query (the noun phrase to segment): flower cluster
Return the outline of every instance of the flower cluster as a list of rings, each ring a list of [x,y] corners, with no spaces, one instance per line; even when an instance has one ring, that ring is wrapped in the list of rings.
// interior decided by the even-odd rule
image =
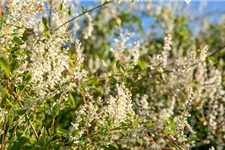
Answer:
[[[94,30],[91,16],[88,14],[87,13],[88,23],[86,29],[84,31],[84,39],[89,39],[87,38],[91,37],[93,30]]]
[[[69,63],[69,56],[67,55],[68,49],[61,49],[62,44],[66,42],[62,38],[58,37],[54,37],[46,38],[44,37],[40,39],[36,39],[31,47],[30,52],[31,50],[30,62],[31,60],[30,68],[28,68],[32,75],[31,80],[31,84],[35,84],[34,91],[38,94],[36,95],[42,99],[49,96],[54,96],[54,95],[59,93],[58,89],[55,87],[59,86],[61,87],[66,82],[70,79],[69,75],[63,76],[63,72],[64,74],[70,68]]]
[[[132,120],[133,117],[134,119],[135,113],[132,108],[132,103],[131,96],[132,96],[130,92],[126,88],[123,83],[120,85],[116,85],[118,95],[115,98],[111,96],[108,102],[108,107],[107,105],[106,111],[111,119],[112,119],[112,123],[116,126],[120,123],[127,120]]]
[[[152,65],[148,66],[152,69],[159,67],[160,69],[158,70],[163,70],[163,68],[165,68],[168,63],[168,59],[171,49],[172,40],[172,36],[169,34],[168,36],[164,38],[164,42],[163,51],[161,54],[155,55],[151,58],[150,56],[150,61],[151,63],[150,64]],[[160,67],[161,66],[163,67]]]

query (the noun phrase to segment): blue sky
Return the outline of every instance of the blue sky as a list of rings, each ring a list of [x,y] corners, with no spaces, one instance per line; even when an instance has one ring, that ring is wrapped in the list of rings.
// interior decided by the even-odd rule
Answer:
[[[188,4],[183,0],[179,0],[179,3],[185,7],[190,7],[190,15],[193,16],[201,16],[202,14],[206,14],[209,12],[213,12],[213,15],[210,15],[210,19],[209,22],[214,23],[212,22],[217,22],[220,18],[220,13],[218,12],[225,12],[225,0],[193,0]],[[86,8],[90,8],[94,6],[99,5],[97,4],[101,2],[100,1],[88,0],[81,0],[80,3],[81,7],[83,4],[85,7]],[[143,28],[145,29],[149,27],[149,22],[152,22],[151,18],[149,18],[143,17],[142,20],[143,24]],[[201,7],[202,9],[200,14],[198,10],[198,9],[201,5],[203,7]],[[172,0],[172,2],[170,3],[172,3],[178,0]],[[158,1],[156,0],[153,2],[157,3]],[[140,2],[137,3],[140,3],[143,0],[139,0]],[[144,1],[147,2],[147,0]],[[165,1],[168,2],[168,0]],[[148,26],[145,25],[147,24]]]
[[[192,11],[189,13],[194,16],[199,16],[199,15],[208,13],[209,12],[214,12],[214,16],[213,14],[212,16],[214,20],[214,21],[218,21],[218,20],[220,17],[217,12],[221,12],[224,11],[225,13],[225,0],[193,0],[187,5],[184,1],[185,0],[180,0],[178,1],[182,4],[181,5],[190,7]],[[100,1],[88,0],[81,0],[80,3],[80,5],[84,5],[86,9],[94,5],[98,5],[96,4],[101,2]],[[199,14],[199,11],[197,11],[197,8],[202,5],[203,6],[202,8],[202,12],[203,13]],[[170,3],[172,3],[176,0],[172,0],[172,2]],[[159,1],[155,0],[154,2],[158,2]],[[139,3],[142,1],[140,0],[138,1],[141,1],[137,3]],[[168,2],[168,1],[169,0],[165,1]],[[144,1],[147,2],[146,0]]]
[[[196,7],[194,6],[200,5],[200,3],[205,3],[205,7],[206,5],[205,9],[208,10],[212,10],[221,9],[225,10],[225,0],[193,0],[188,4],[192,7]],[[94,3],[98,3],[101,1],[89,0],[81,0],[80,3],[82,5],[89,6],[89,5]],[[183,1],[185,0],[179,0],[180,3],[187,4]],[[157,0],[153,1],[156,2],[157,2]],[[143,2],[147,2],[146,0]],[[167,1],[169,0],[165,1],[165,2],[169,2]],[[176,0],[171,1],[173,2]],[[142,1],[140,0],[139,0],[140,2]]]

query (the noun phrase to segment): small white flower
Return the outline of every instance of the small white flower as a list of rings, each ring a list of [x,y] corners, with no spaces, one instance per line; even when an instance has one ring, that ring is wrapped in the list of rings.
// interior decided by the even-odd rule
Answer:
[[[188,5],[191,1],[192,0],[185,0],[185,1]]]
[[[133,59],[134,65],[138,65],[137,64],[139,57],[140,44],[138,40],[137,42],[134,43],[134,46],[132,51],[133,55],[132,53],[133,56]]]
[[[210,150],[214,150],[216,149],[212,146],[212,147],[208,149]]]
[[[201,61],[205,61],[205,60],[207,56],[208,46],[206,44],[201,51],[200,54],[200,59]]]

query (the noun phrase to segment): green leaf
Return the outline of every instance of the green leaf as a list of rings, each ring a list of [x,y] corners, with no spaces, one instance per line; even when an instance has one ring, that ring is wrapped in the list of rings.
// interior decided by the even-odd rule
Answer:
[[[20,115],[21,116],[25,114],[27,110],[28,109],[23,108],[19,108],[15,110],[16,114]]]
[[[59,10],[63,10],[63,3],[60,3],[59,8]]]
[[[63,129],[57,129],[57,133],[61,136],[66,138],[66,136],[67,138],[69,134],[67,130]]]
[[[13,40],[16,44],[21,45],[25,43],[21,40],[23,39],[19,39],[21,38],[15,36],[13,39]]]
[[[69,7],[68,10],[68,15],[71,15],[71,7]]]
[[[214,64],[218,64],[218,63],[214,56],[211,56],[207,57],[207,59],[208,61],[213,63]]]
[[[25,41],[27,40],[30,35],[32,35],[33,32],[33,28],[32,31],[30,29],[26,29],[24,33],[23,32],[22,40]]]
[[[47,23],[48,21],[46,17],[42,17],[42,24],[43,22],[44,26],[47,26]]]
[[[84,6],[83,4],[81,7],[82,8],[82,12],[85,13],[87,10]]]
[[[173,132],[169,130],[163,130],[163,134],[164,133],[168,135],[173,135]]]
[[[4,58],[0,57],[0,69],[1,67],[4,71],[6,75],[9,75],[10,71],[10,66]]]
[[[28,74],[25,79],[27,82],[30,81],[31,77],[31,76],[32,75]]]
[[[13,101],[12,97],[9,93],[8,89],[7,88],[3,88],[3,90],[2,88],[0,94],[1,92],[1,98],[2,98],[0,102],[0,108],[4,107],[8,110],[10,110],[11,106],[12,108],[12,103],[11,102]]]
[[[111,144],[103,145],[100,147],[103,148],[105,150],[118,150],[118,146],[116,144],[110,143]]]
[[[120,71],[124,72],[125,70],[123,66],[122,65],[119,60],[117,61],[116,62],[116,68],[119,72]]]
[[[54,127],[52,127],[48,129],[50,135],[53,135],[54,133]]]
[[[21,149],[25,150],[31,148],[31,145],[29,145],[30,143],[30,138],[23,136],[19,137],[17,137],[17,140],[10,141],[10,144],[8,148],[6,149],[15,150],[21,150]]]
[[[113,86],[114,85],[117,83],[117,80],[113,77],[109,77],[110,82]]]
[[[35,141],[35,146],[40,147],[44,146],[45,144],[45,142],[43,138],[39,139]]]
[[[149,121],[147,122],[146,123],[147,128],[148,127],[152,127],[153,126],[153,122]]]
[[[170,126],[172,130],[175,130],[176,129],[176,125],[173,118],[170,118]]]
[[[22,136],[18,139],[20,144],[23,145],[29,142],[30,140],[28,137]]]
[[[57,150],[58,150],[64,145],[62,144],[53,144],[52,149]]]
[[[166,81],[166,80],[163,73],[160,73],[159,75],[160,79],[162,79],[165,83]]]
[[[48,19],[46,17],[42,17],[42,21],[44,25],[44,33],[45,35],[48,34],[48,26],[47,22],[48,24]]]
[[[187,141],[201,141],[199,138],[195,137],[191,137],[187,139],[189,140]]]
[[[19,67],[19,62],[17,60],[13,60],[13,62],[11,64],[11,72],[16,71]]]
[[[20,146],[21,148],[19,141],[15,140],[11,141],[10,140],[10,144],[9,149],[14,150],[20,150]]]
[[[58,116],[59,112],[58,104],[57,106],[56,104],[53,108],[53,115],[54,117]]]

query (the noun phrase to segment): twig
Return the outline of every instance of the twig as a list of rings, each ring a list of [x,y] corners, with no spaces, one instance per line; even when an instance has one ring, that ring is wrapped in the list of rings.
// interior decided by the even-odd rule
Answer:
[[[28,115],[27,114],[26,112],[25,115],[25,116],[28,121],[28,122],[30,125],[34,133],[36,138],[38,139],[38,135],[31,121],[30,120]],[[19,104],[21,108],[23,108],[22,104],[18,101]]]
[[[3,131],[4,129],[4,131],[2,135],[2,139],[1,150],[4,150],[5,141],[6,129],[6,118],[5,116]]]
[[[207,56],[207,57],[212,56],[219,52],[223,49],[225,48],[225,44],[221,46],[216,50]]]
[[[141,73],[139,72],[131,72],[127,73],[123,74],[125,73],[118,73],[110,75],[108,75],[100,77],[91,77],[87,80],[85,81],[94,80],[105,80],[112,77],[121,77],[131,75],[138,75]],[[147,73],[149,72],[147,72],[145,76],[144,74],[144,77],[153,76],[159,75],[160,74],[174,72],[171,70],[165,70],[162,72],[156,71]],[[145,71],[144,69],[143,71]]]
[[[225,45],[223,45],[221,46],[213,52],[212,53],[207,55],[207,57],[213,56],[214,55],[219,52],[223,49],[225,48]],[[196,65],[200,63],[198,62],[193,64],[189,67],[194,67]]]
[[[84,15],[85,14],[90,12],[96,9],[108,4],[113,2],[114,1],[109,1],[107,2],[106,2],[91,9],[87,10],[80,14],[65,22],[61,25],[54,29],[54,31],[56,31],[60,28],[66,24],[67,24],[72,21]]]
[[[173,138],[169,136],[165,136],[165,138],[169,140],[169,141],[173,143],[182,150],[186,149],[182,146],[181,147],[181,143],[177,144],[179,143],[174,140],[173,139]],[[179,144],[180,144],[180,145],[179,146]]]
[[[147,132],[147,137],[148,137],[150,142],[157,147],[163,150],[171,150],[171,148],[167,147],[165,147],[156,142],[153,138],[149,132]]]
[[[214,55],[219,52],[223,49],[225,48],[225,44],[219,47],[214,51],[206,56],[206,58]],[[194,67],[198,64],[202,62],[196,62],[198,63],[194,63],[189,66],[190,68],[193,67]],[[176,62],[171,62],[173,63],[168,64],[168,66],[174,65],[175,63]]]
[[[52,32],[52,22],[51,24],[52,20],[52,4],[53,0],[49,0],[49,18],[48,22],[49,26],[49,31],[51,35]]]
[[[203,118],[204,123],[206,123],[207,125],[208,122],[205,116],[203,111],[200,111],[201,114]]]

